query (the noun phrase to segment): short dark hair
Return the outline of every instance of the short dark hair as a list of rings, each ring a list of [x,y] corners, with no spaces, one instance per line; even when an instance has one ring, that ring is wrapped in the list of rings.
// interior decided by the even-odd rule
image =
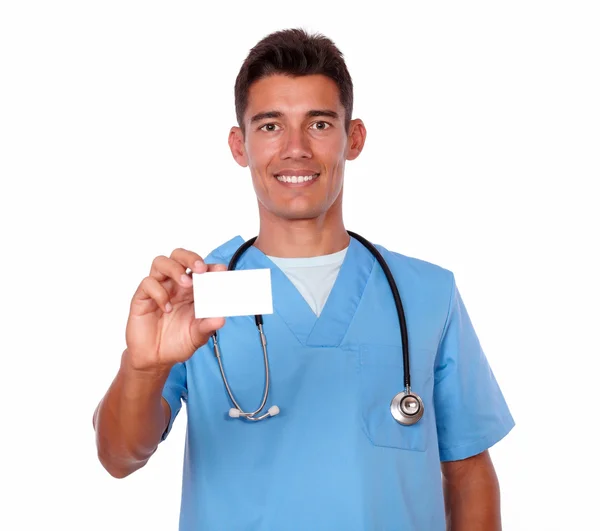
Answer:
[[[250,86],[261,78],[276,74],[283,74],[291,77],[320,74],[328,77],[335,82],[339,90],[340,101],[345,110],[345,128],[348,133],[353,107],[353,84],[342,54],[331,40],[318,33],[312,35],[301,29],[287,29],[272,33],[264,38],[251,49],[240,70],[235,83],[235,107],[238,124],[245,135],[243,118],[248,104],[248,94]]]

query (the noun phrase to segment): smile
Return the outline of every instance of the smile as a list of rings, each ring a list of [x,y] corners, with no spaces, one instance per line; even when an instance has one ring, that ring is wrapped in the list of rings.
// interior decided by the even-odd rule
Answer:
[[[282,183],[299,184],[303,184],[314,180],[319,177],[320,173],[316,173],[312,175],[297,176],[295,175],[277,175],[275,176],[278,181]]]

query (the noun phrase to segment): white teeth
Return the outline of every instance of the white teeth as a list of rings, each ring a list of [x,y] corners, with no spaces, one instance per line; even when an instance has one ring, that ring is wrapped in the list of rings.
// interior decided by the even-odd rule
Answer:
[[[282,182],[291,183],[299,183],[306,182],[312,180],[318,176],[317,172],[311,176],[292,176],[280,175],[276,177],[278,181]]]

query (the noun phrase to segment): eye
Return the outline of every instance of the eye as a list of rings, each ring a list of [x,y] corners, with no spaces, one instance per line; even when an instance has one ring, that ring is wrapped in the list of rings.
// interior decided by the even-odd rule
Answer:
[[[276,124],[272,123],[268,123],[258,128],[261,130],[268,132],[272,132],[276,130],[275,128],[278,127]]]
[[[323,131],[327,129],[332,125],[327,122],[323,121],[319,121],[314,123],[310,126],[320,131]],[[316,126],[318,127],[313,127]]]

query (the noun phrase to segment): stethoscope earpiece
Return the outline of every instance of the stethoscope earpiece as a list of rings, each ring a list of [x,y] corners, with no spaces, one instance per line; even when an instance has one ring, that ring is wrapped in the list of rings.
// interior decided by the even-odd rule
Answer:
[[[276,405],[272,405],[267,411],[267,413],[259,417],[255,417],[254,414],[251,414],[243,412],[239,409],[235,408],[230,408],[229,413],[229,417],[234,418],[238,418],[242,417],[252,421],[256,421],[261,420],[265,418],[275,416],[279,414],[281,409]]]

